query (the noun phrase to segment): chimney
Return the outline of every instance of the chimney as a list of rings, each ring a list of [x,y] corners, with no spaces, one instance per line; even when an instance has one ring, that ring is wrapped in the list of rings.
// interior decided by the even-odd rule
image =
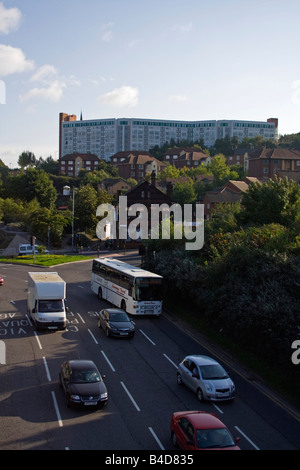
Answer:
[[[173,184],[170,182],[168,182],[167,185],[167,189],[166,193],[171,202],[172,202],[173,192]]]
[[[154,170],[153,170],[151,174],[151,183],[155,188],[156,186],[156,174]]]

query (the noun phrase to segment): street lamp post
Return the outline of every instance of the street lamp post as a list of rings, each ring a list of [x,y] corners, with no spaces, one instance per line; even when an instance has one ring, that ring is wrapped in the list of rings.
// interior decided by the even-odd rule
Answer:
[[[71,240],[72,246],[72,250],[73,252],[74,240],[74,217],[75,201],[75,190],[73,187],[72,204],[72,242]]]

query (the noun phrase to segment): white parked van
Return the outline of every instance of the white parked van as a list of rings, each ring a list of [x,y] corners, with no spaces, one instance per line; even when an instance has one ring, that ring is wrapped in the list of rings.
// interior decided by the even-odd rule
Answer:
[[[18,255],[20,256],[25,255],[33,255],[33,246],[30,244],[20,244],[19,247]],[[36,243],[34,246],[35,252],[35,254],[39,254],[38,247],[38,246]],[[45,254],[49,254],[49,252],[47,249],[42,252]]]
[[[19,250],[18,254],[19,256],[24,255],[32,255],[33,253],[33,246],[30,244],[20,244],[19,246]],[[35,245],[35,253],[38,254],[38,245]]]
[[[57,329],[61,330],[66,328],[66,314],[67,310],[65,306],[66,292],[66,282],[55,272],[29,272],[27,309],[37,329]]]

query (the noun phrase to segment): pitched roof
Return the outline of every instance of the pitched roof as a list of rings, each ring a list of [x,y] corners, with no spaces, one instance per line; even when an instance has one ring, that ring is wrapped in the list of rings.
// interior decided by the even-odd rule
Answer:
[[[84,153],[74,152],[76,153],[68,154],[67,154],[60,158],[60,160],[74,160],[79,157],[80,158],[83,160],[95,160],[99,161],[101,159],[97,156],[99,155],[88,153]]]
[[[221,188],[218,190],[210,191],[206,193],[206,197],[208,198],[210,203],[234,203],[240,201],[241,197],[241,193],[238,193],[233,191],[229,188],[225,187],[227,188]]]
[[[273,148],[275,149],[263,147],[262,148],[256,149],[248,154],[249,159],[259,159],[263,158],[270,159],[300,159],[300,149]]]
[[[202,149],[196,148],[174,148],[164,153],[164,159],[165,159],[167,155],[177,155],[177,160],[198,160],[205,159],[209,157],[210,156],[201,150]]]
[[[248,188],[248,183],[244,181],[237,181],[229,180],[228,182],[232,187],[233,188],[230,188],[236,192],[245,192]]]
[[[126,152],[122,151],[123,152],[118,152],[112,156],[110,158],[112,163],[116,163],[112,161],[114,160],[112,159],[116,158],[120,161],[117,162],[118,166],[124,164],[122,165],[135,164],[144,164],[142,165],[155,161],[159,164],[165,166],[165,163],[152,156],[148,153],[147,152],[135,151]]]

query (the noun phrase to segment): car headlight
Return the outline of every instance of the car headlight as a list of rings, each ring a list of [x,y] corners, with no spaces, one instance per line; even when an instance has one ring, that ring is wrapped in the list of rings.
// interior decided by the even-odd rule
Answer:
[[[214,386],[213,388],[212,384],[208,383],[204,385],[206,386],[205,387],[208,393],[209,391],[210,393],[214,392]]]
[[[73,400],[80,401],[80,396],[78,395],[71,395],[71,399]]]
[[[106,392],[105,392],[101,394],[101,399],[104,399],[108,397],[108,393]]]

